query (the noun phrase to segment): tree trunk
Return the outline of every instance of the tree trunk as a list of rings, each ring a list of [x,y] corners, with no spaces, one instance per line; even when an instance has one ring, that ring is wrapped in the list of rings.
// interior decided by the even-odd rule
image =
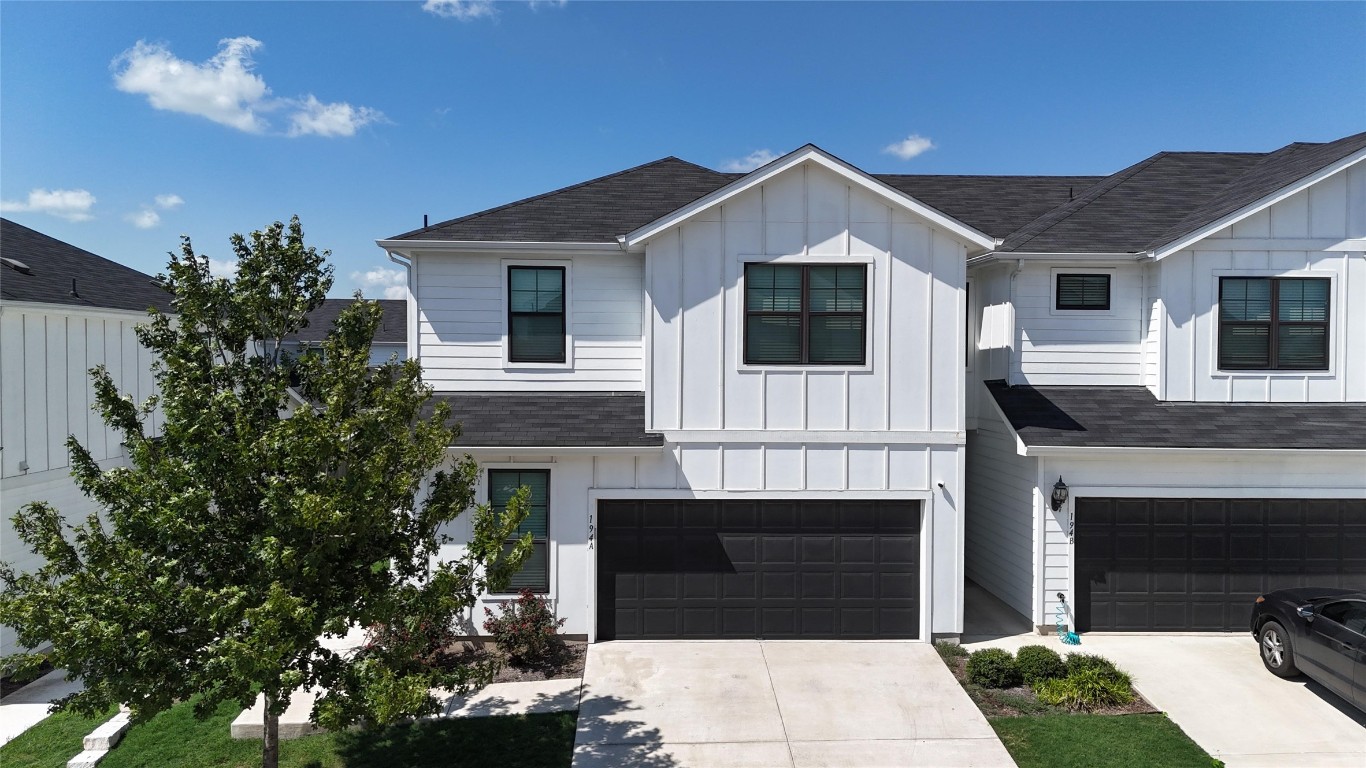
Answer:
[[[278,734],[279,716],[273,710],[276,703],[276,696],[267,693],[264,700],[265,704],[265,711],[263,717],[263,741],[262,768],[278,768],[279,749]]]

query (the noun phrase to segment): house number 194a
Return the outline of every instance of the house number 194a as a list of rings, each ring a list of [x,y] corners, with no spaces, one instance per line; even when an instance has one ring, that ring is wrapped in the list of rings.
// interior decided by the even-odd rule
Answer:
[[[588,517],[587,544],[587,548],[591,550],[594,548],[596,528],[594,522],[594,517],[591,512]]]

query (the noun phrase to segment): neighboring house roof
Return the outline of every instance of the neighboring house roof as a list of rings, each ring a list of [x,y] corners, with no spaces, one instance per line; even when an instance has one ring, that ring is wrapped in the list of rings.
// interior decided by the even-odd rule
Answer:
[[[1141,253],[1177,241],[1366,149],[1366,132],[1323,144],[1295,143],[1270,153],[1228,152],[1162,152],[1108,176],[967,176],[880,174],[867,175],[972,228],[1004,241],[998,251],[1044,253]],[[616,244],[618,238],[662,219],[751,174],[718,172],[671,157],[578,184],[396,236],[392,240],[425,241]]]
[[[1009,386],[999,380],[985,385],[1023,443],[1030,447],[1144,447],[1169,448],[1366,450],[1366,404],[1311,403],[1279,404],[1254,403],[1162,402],[1143,386],[1094,387],[1090,386]]]
[[[136,311],[145,311],[152,306],[167,312],[172,310],[170,294],[156,284],[151,276],[56,239],[7,219],[0,219],[0,257],[22,264],[27,270],[18,269],[8,262],[0,267],[0,297],[6,300]]]
[[[354,299],[325,299],[322,305],[307,315],[308,326],[286,340],[317,343],[323,341],[334,325],[342,310],[355,300]],[[374,336],[373,343],[407,343],[407,311],[406,300],[377,299],[382,311],[381,323]]]
[[[650,447],[663,445],[663,435],[644,432],[645,416],[643,393],[571,392],[459,392],[437,394],[429,403],[423,416],[430,415],[434,402],[443,401],[451,406],[452,422],[461,422],[462,430],[455,447]]]

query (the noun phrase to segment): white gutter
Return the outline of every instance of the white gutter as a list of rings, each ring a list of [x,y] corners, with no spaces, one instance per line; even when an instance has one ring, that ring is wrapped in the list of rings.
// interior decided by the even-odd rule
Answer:
[[[1178,447],[1135,446],[1026,446],[1024,456],[1066,456],[1103,454],[1107,457],[1162,455],[1211,455],[1216,454],[1257,455],[1338,456],[1366,456],[1366,449],[1340,449],[1234,448]]]
[[[667,449],[667,445],[649,446],[468,446],[457,445],[447,446],[448,452],[508,455],[563,455],[568,454],[585,455],[604,455],[608,454],[629,455],[642,455],[662,452]]]
[[[377,240],[376,244],[387,251],[397,251],[401,252],[429,250],[452,252],[482,252],[552,253],[579,252],[616,253],[620,247],[618,242],[553,242],[531,241],[465,241],[443,240]]]
[[[1111,252],[1077,253],[1012,252],[991,251],[968,259],[966,264],[970,268],[994,262],[1011,260],[1084,262],[1089,261],[1138,261],[1152,258],[1152,252]]]

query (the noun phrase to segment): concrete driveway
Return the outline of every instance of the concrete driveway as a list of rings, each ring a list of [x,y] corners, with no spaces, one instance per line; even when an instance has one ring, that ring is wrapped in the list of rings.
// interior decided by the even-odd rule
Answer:
[[[1011,766],[1015,765],[984,718],[928,644],[906,642],[744,641],[698,641],[694,642],[612,642],[589,645],[573,762],[574,768],[609,766],[754,768],[877,768],[881,766]]]
[[[1309,679],[1283,680],[1264,670],[1251,634],[1210,635],[1153,634],[1149,635],[1086,634],[1078,650],[1105,656],[1130,673],[1139,692],[1167,715],[1204,749],[1231,768],[1256,768],[1293,765],[1299,768],[1359,768],[1366,765],[1366,716]],[[1063,652],[1067,649],[1054,636],[1018,635],[975,642],[965,637],[964,646],[970,649],[988,646],[1015,649],[1024,644],[1042,644]]]

